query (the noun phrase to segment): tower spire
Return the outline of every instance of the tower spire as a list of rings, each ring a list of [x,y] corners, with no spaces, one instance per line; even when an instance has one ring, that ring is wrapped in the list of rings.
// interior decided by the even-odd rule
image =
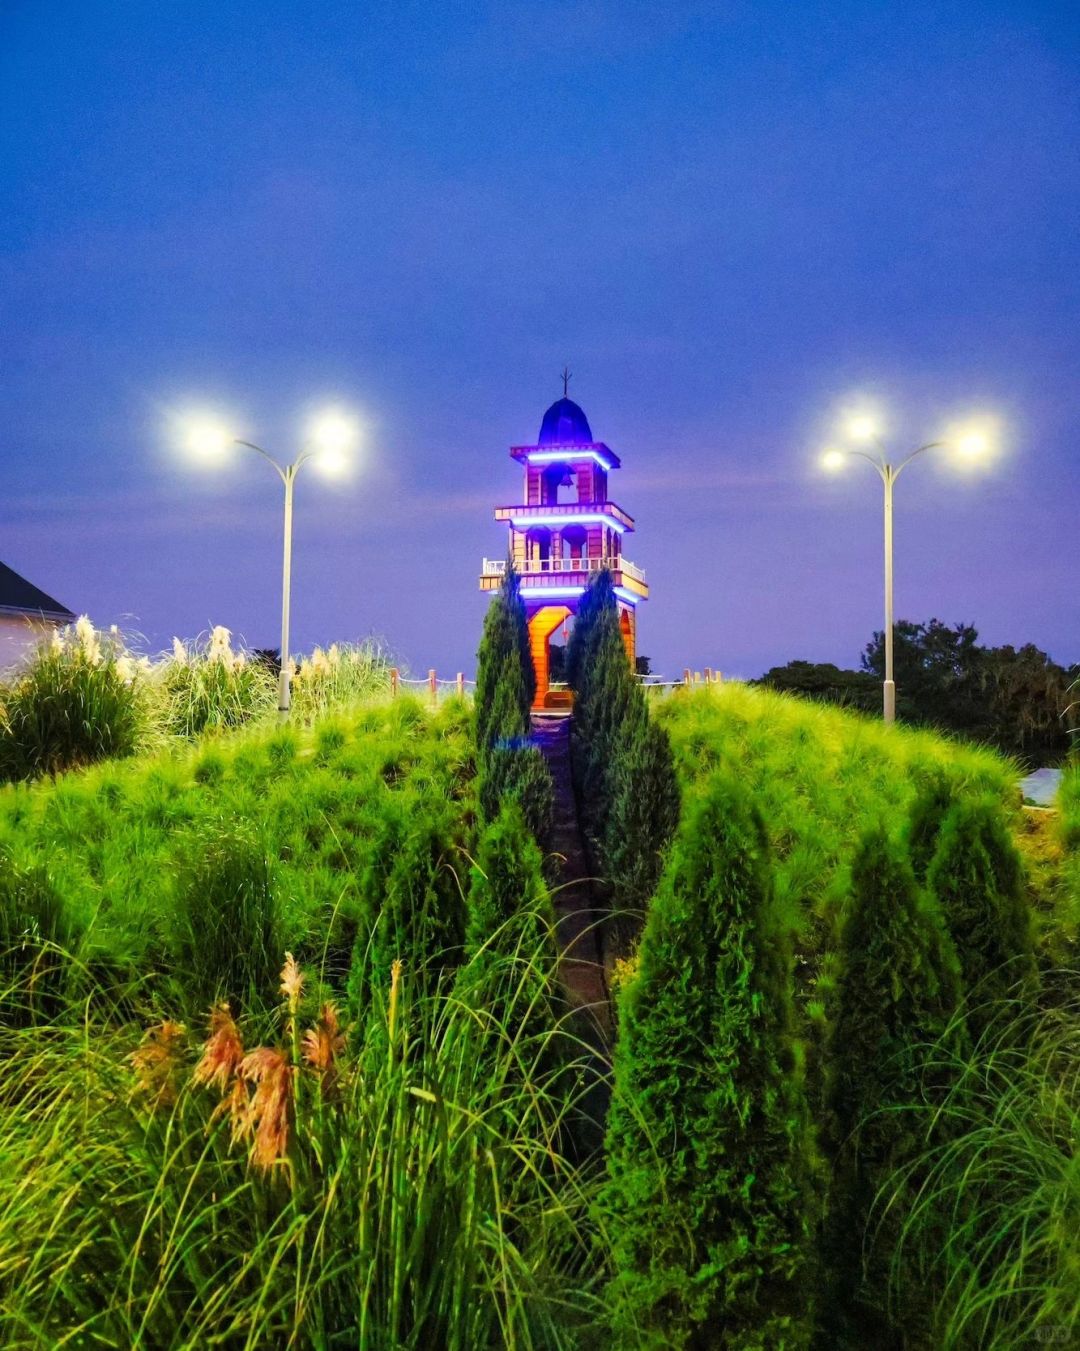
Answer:
[[[572,375],[572,373],[567,364],[565,365],[561,375],[564,387],[564,398],[568,397],[568,385]]]

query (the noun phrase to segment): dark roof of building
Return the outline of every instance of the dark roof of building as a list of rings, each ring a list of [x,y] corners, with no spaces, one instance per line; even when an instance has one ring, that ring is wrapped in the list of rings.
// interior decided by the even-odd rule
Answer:
[[[0,612],[12,612],[71,620],[75,618],[72,612],[3,563],[0,563]]]
[[[574,402],[565,397],[551,405],[544,414],[538,438],[538,445],[593,445],[593,438],[587,418],[582,409]]]

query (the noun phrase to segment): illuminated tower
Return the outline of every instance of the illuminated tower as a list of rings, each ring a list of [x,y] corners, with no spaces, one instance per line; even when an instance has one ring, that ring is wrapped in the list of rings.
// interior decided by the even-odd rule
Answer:
[[[636,605],[649,596],[643,572],[622,555],[622,536],[634,528],[633,518],[608,498],[608,474],[620,467],[620,460],[605,444],[595,441],[583,410],[566,396],[568,373],[564,373],[564,397],[550,406],[544,415],[536,445],[511,447],[510,454],[524,468],[524,490],[520,505],[497,506],[494,519],[509,523],[509,555],[521,577],[521,591],[527,610],[537,688],[535,708],[551,707],[556,701],[549,691],[549,645],[552,634],[575,612],[591,575],[606,567],[612,572],[623,637],[631,664],[635,659]],[[498,589],[506,560],[484,560],[480,586],[484,592]]]

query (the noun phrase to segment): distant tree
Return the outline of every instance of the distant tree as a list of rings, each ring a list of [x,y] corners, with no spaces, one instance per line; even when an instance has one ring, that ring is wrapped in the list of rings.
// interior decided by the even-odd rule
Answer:
[[[784,692],[799,694],[826,702],[876,712],[881,708],[881,684],[868,673],[843,670],[830,663],[814,663],[796,659],[783,666],[773,667],[757,680],[749,682]]]
[[[635,658],[635,673],[639,676],[646,677],[652,674],[651,660],[647,655],[639,654]]]
[[[549,681],[554,684],[561,684],[566,682],[566,651],[565,647],[552,643],[549,647]]]
[[[989,721],[982,693],[984,651],[977,643],[978,633],[973,625],[960,623],[951,627],[935,618],[924,624],[902,619],[894,627],[894,676],[897,687],[898,710],[907,720],[934,724],[971,735],[986,733]],[[885,668],[883,631],[877,631],[862,655],[862,669],[883,681]]]
[[[1073,716],[1070,672],[1056,663],[1033,644],[1026,644],[1018,650],[1010,646],[986,649],[983,661],[983,690],[988,702],[991,739],[1004,751],[1031,758],[1041,763],[1060,758],[1067,750],[1070,730],[1076,724]]]

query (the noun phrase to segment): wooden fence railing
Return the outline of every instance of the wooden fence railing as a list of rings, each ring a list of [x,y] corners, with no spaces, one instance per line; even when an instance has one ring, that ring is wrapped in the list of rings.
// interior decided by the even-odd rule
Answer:
[[[390,668],[390,694],[396,697],[405,685],[426,691],[434,704],[441,695],[453,694],[463,697],[467,687],[475,686],[475,680],[467,679],[461,671],[452,678],[439,678],[435,668],[430,668],[425,678],[411,678],[403,676],[399,668]],[[722,673],[707,666],[703,672],[692,671],[689,667],[684,669],[682,679],[673,681],[666,681],[649,676],[636,676],[645,689],[673,689],[700,684],[709,685],[718,685],[722,683]]]

